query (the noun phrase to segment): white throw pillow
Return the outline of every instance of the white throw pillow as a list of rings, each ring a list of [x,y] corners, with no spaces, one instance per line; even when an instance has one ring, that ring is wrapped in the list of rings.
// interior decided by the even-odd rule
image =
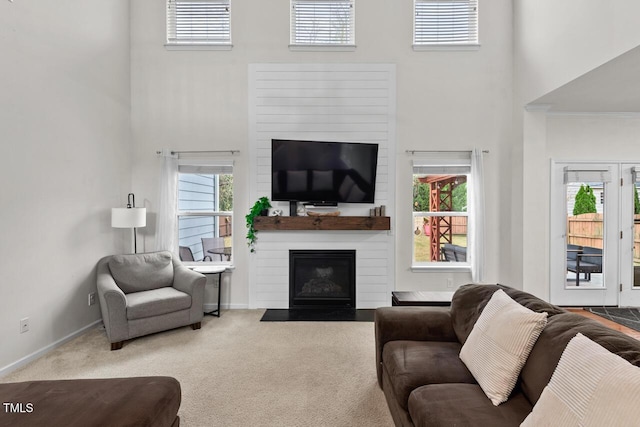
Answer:
[[[547,426],[552,427],[577,426],[592,427],[613,426],[620,427],[640,425],[640,369],[617,355],[610,352],[598,344],[579,333],[570,342],[564,351],[548,385],[544,389],[533,410],[520,427],[534,427]]]
[[[461,350],[460,357],[485,393],[495,406],[506,401],[514,387],[521,370],[532,348],[547,322],[547,312],[537,313],[519,304],[512,299],[501,289],[494,293],[479,317]]]

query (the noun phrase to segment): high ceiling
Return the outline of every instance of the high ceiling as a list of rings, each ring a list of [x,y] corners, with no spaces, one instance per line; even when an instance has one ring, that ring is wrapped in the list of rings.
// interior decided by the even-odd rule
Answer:
[[[534,101],[529,105],[550,105],[549,112],[600,112],[609,113],[640,112],[640,46],[639,46],[545,95]]]

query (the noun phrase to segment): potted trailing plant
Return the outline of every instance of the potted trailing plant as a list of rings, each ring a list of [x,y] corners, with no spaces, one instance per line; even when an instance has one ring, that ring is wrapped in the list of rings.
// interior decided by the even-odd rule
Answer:
[[[251,252],[255,252],[255,242],[257,238],[256,234],[257,232],[254,227],[254,223],[255,217],[260,216],[264,216],[268,215],[268,210],[271,206],[270,200],[266,197],[260,197],[255,203],[246,216],[246,226],[248,230],[246,237],[248,242],[247,242]]]

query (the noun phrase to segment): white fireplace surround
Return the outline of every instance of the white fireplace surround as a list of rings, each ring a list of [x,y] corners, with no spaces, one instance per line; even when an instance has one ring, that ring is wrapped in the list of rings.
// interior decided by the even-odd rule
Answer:
[[[375,204],[339,204],[340,215],[368,216],[370,207],[385,205],[387,214],[391,217],[392,231],[259,231],[255,253],[249,256],[249,308],[289,308],[289,250],[356,250],[356,308],[373,308],[390,305],[395,271],[394,240],[393,236],[395,203],[392,190],[395,186],[395,64],[250,64],[249,69],[249,141],[251,156],[250,201],[263,196],[271,197],[271,138],[378,143],[379,149]],[[288,215],[289,207],[287,202],[272,202],[275,208]]]

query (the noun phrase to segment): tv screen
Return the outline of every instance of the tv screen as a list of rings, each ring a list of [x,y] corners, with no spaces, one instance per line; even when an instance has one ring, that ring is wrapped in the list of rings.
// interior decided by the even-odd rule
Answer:
[[[355,203],[374,203],[378,150],[378,144],[335,142],[288,140],[272,139],[272,201],[330,202]]]

